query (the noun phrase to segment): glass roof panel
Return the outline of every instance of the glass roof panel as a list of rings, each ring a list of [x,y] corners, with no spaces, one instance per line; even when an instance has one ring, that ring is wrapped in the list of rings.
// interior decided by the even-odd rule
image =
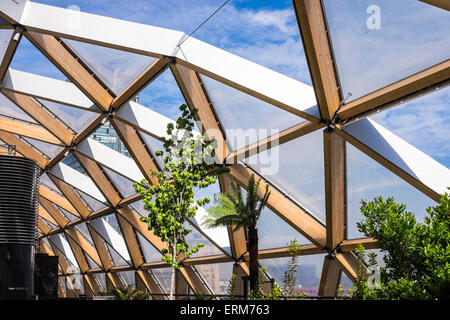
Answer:
[[[450,103],[450,86],[440,90],[432,92],[419,98],[409,101],[403,104],[379,113],[371,117],[369,117],[382,125],[407,142],[433,158],[448,168],[450,168]]]
[[[359,200],[364,199],[371,202],[375,197],[382,196],[385,200],[389,197],[393,197],[395,201],[406,205],[407,210],[414,213],[418,221],[422,221],[426,213],[426,208],[436,205],[434,201],[418,190],[367,156],[351,145],[347,143],[347,203],[348,239],[364,237],[357,229],[356,223],[364,219],[360,211],[361,204]]]
[[[129,265],[129,264],[114,248],[114,247],[109,244],[105,241],[104,242],[105,244],[108,249],[109,254],[112,260],[114,266],[122,266]]]
[[[126,286],[130,286],[133,288],[135,288],[135,271],[122,271],[117,273],[121,276],[125,283],[123,284]]]
[[[26,137],[21,138],[25,140],[34,147],[49,158],[53,158],[62,148],[62,147],[48,143]]]
[[[37,122],[27,114],[14,104],[2,94],[0,92],[0,115],[2,115],[10,119],[17,119],[30,123],[37,124]]]
[[[209,286],[214,294],[221,295],[225,295],[232,275],[233,267],[233,261],[228,263],[212,264],[196,265],[195,267],[199,273]]]
[[[68,78],[50,62],[26,37],[22,37],[12,60],[10,67],[14,69],[52,78],[65,81]]]
[[[157,268],[151,270],[153,274],[157,279],[161,285],[163,290],[167,293],[170,292],[171,274],[171,268]]]
[[[90,67],[93,72],[103,80],[112,91],[118,94],[129,84],[138,77],[139,74],[155,60],[154,58],[114,49],[76,41],[67,39],[63,39],[75,53]]]
[[[195,257],[202,257],[216,255],[221,255],[224,253],[221,251],[204,236],[196,229],[189,224],[189,228],[193,231],[186,236],[186,241],[188,245],[189,243],[189,249],[192,249],[194,246],[200,244],[198,243],[203,243],[204,247],[200,248],[198,252],[191,255],[190,257],[194,258]]]
[[[126,178],[103,166],[101,166],[109,178],[113,183],[120,193],[122,197],[122,198],[126,198],[130,196],[135,195],[136,193],[133,186],[133,181],[130,180]]]
[[[136,232],[137,237],[144,256],[145,262],[160,262],[162,257],[162,254],[157,251],[139,232]]]
[[[119,136],[110,122],[106,122],[105,124],[100,126],[90,137],[91,138],[116,151],[128,157],[131,157],[128,151]]]
[[[59,193],[60,195],[60,192],[58,188],[49,177],[47,174],[47,173],[44,172],[40,177],[40,183],[44,185],[48,188],[54,190],[52,191]]]
[[[153,81],[139,93],[137,101],[140,104],[169,118],[175,121],[181,114],[179,106],[186,103],[182,94],[171,71],[167,70]]]
[[[353,95],[348,101],[358,98],[441,62],[450,58],[450,13],[434,6],[419,1],[403,0],[363,0],[359,1],[347,0],[323,0],[343,94],[345,97],[349,91]]]
[[[293,198],[299,202],[299,204],[324,222],[325,220],[325,212],[323,156],[323,133],[321,129],[294,140],[293,140],[271,149],[267,152],[263,152],[249,158],[245,162],[258,171],[259,173]]]
[[[2,61],[6,50],[9,44],[13,31],[13,29],[0,29],[0,61]],[[4,21],[0,18],[0,25],[3,25]]]
[[[74,189],[74,190],[85,203],[92,212],[96,211],[105,207],[107,205],[103,203],[81,191],[75,188]]]
[[[309,296],[317,296],[319,287],[323,263],[325,254],[318,254],[316,255],[312,255],[298,256],[297,261],[299,265],[296,270],[296,276],[295,291],[304,292]],[[290,258],[286,258],[264,259],[259,261],[261,265],[267,267],[267,272],[276,282],[279,286],[283,287],[283,282],[285,274],[288,269]]]
[[[231,146],[232,150],[236,150],[275,134],[281,131],[304,121],[304,119],[242,92],[202,75],[201,79],[206,89],[215,111],[216,111],[220,122],[226,131],[227,143]]]
[[[84,110],[78,108],[72,107],[57,103],[42,99],[36,99],[47,109],[57,117],[63,122],[71,129],[75,132],[78,132],[82,129],[92,120],[98,115],[97,113]]]
[[[156,162],[162,169],[163,165],[163,160],[161,157],[155,156],[156,151],[162,151],[164,152],[165,150],[161,141],[153,137],[142,132],[138,132],[147,147],[150,150],[151,154],[156,161]]]

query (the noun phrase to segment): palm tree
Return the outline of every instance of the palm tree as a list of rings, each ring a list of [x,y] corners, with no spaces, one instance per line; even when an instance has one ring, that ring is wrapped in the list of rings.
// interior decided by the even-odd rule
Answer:
[[[247,248],[250,258],[250,289],[255,293],[258,287],[259,270],[258,259],[258,239],[257,222],[263,209],[267,202],[270,193],[267,185],[263,198],[258,197],[258,190],[261,178],[255,183],[255,176],[253,175],[249,178],[246,202],[244,202],[241,189],[232,178],[228,193],[220,193],[215,195],[214,204],[207,210],[208,214],[202,223],[207,227],[212,228],[222,226],[234,226],[234,231],[240,228],[245,228],[247,239]]]

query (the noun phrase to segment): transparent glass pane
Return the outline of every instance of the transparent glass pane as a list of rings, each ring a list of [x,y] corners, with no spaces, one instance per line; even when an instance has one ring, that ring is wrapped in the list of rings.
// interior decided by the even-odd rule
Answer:
[[[52,78],[65,81],[68,78],[60,71],[25,37],[22,37],[13,58],[10,66],[11,68],[35,74]]]
[[[68,153],[70,154],[62,160],[62,164],[63,163],[76,170],[86,175],[88,174],[86,173],[81,165],[72,153]]]
[[[450,58],[450,21],[448,12],[420,1],[400,0],[395,1],[387,0],[363,0],[359,1],[345,0],[325,0],[324,4],[342,89],[345,96],[349,91],[352,95],[350,101],[446,60]]]
[[[450,168],[450,126],[448,125],[450,122],[450,87],[446,87],[382,112],[370,117],[409,143],[441,163],[448,168]]]
[[[106,242],[104,242],[106,246],[107,247],[111,258],[114,266],[122,266],[129,265],[129,264],[113,247]]]
[[[17,119],[30,123],[37,124],[37,122],[27,114],[14,104],[2,94],[0,92],[0,115],[6,117],[4,118],[13,119]]]
[[[163,167],[163,158],[160,157],[155,155],[156,151],[161,151],[165,152],[165,150],[161,141],[153,137],[142,132],[139,132],[139,134],[143,140],[145,144],[150,151],[154,159],[159,166],[159,167]]]
[[[106,290],[106,285],[105,274],[103,273],[95,273],[93,275],[96,281],[100,288],[101,292],[105,292]]]
[[[97,113],[84,110],[78,108],[72,107],[57,103],[42,99],[36,99],[47,109],[74,131],[78,132],[82,129],[92,120],[98,115]]]
[[[371,201],[376,197],[381,196],[385,199],[392,196],[396,202],[406,204],[407,210],[414,213],[418,221],[422,221],[426,213],[426,208],[437,205],[435,202],[400,178],[367,156],[351,145],[347,143],[347,201],[348,239],[364,237],[357,229],[356,223],[364,219],[360,211],[361,204],[360,199]]]
[[[201,75],[201,79],[205,87],[220,121],[226,131],[227,143],[231,146],[232,150],[236,150],[275,134],[281,131],[304,121],[304,119],[244,93],[205,76]]]
[[[85,256],[89,266],[89,268],[94,269],[101,268],[88,256],[90,255],[85,254]]]
[[[60,207],[55,204],[54,206],[70,221],[75,221],[80,219],[80,218],[72,214],[66,210]]]
[[[103,166],[101,166],[109,178],[113,183],[120,193],[122,198],[126,198],[130,196],[135,195],[136,193],[133,186],[133,181],[130,180],[126,178]]]
[[[296,269],[296,276],[295,289],[300,292],[304,292],[309,296],[317,296],[319,287],[323,263],[325,255],[323,254],[314,255],[300,256],[296,259],[299,265]],[[283,281],[285,278],[285,272],[288,271],[290,258],[278,258],[274,259],[268,259],[260,260],[260,265],[267,267],[267,272],[275,281],[279,286],[283,288]]]
[[[225,295],[232,275],[233,267],[233,262],[229,263],[211,264],[203,265],[199,265],[195,266],[195,267],[202,277],[210,287],[214,294],[221,295]]]
[[[107,205],[97,200],[83,192],[79,190],[74,188],[74,190],[85,203],[87,205],[91,212],[93,212],[101,209],[105,207]]]
[[[323,133],[321,129],[281,145],[270,150],[251,157],[246,160],[249,165],[254,168],[262,175],[298,202],[302,206],[321,220],[325,222],[325,212],[323,154]]]
[[[118,94],[129,84],[138,77],[139,74],[154,61],[154,58],[123,51],[85,43],[67,39],[63,39],[85,63],[90,67],[92,71],[104,81],[112,91]]]
[[[23,140],[25,140],[31,145],[42,153],[49,158],[53,158],[62,148],[62,147],[30,138],[25,138],[24,136]]]
[[[162,257],[162,254],[157,251],[141,234],[137,232],[136,234],[143,254],[144,256],[145,262],[160,262]]]
[[[91,138],[116,151],[128,157],[131,157],[123,142],[121,140],[111,123],[107,122],[98,128],[90,137]]]
[[[144,106],[153,110],[175,121],[181,114],[179,106],[186,103],[179,88],[171,72],[170,71],[166,71],[153,81],[139,93],[139,103]]]
[[[49,177],[47,174],[47,173],[44,172],[40,177],[40,183],[44,185],[46,187],[59,194],[61,194],[58,188]]]
[[[153,274],[157,279],[166,293],[170,293],[171,273],[172,268],[159,268],[155,269],[151,269]]]
[[[91,245],[93,245],[93,241],[91,237],[90,233],[87,227],[85,222],[84,222],[82,223],[81,223],[76,226],[75,225],[76,230],[80,232],[85,239],[90,242]]]
[[[310,244],[310,242],[297,231],[288,224],[269,209],[265,208],[262,212],[258,221],[258,244],[259,250],[277,248],[287,247],[289,245],[290,241],[296,239],[299,244]]]
[[[120,274],[120,275],[124,281],[125,286],[129,286],[133,288],[135,288],[135,271],[123,271],[118,273]]]
[[[192,232],[186,236],[186,243],[189,244],[189,248],[192,249],[194,246],[200,244],[198,243],[203,243],[204,247],[200,248],[198,252],[191,255],[190,257],[201,257],[215,255],[222,255],[223,253],[195,228],[190,226],[188,227],[191,227]]]

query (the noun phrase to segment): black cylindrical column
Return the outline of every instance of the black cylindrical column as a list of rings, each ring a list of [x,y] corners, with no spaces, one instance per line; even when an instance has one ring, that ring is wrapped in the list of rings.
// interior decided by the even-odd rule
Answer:
[[[0,155],[0,299],[14,300],[31,299],[33,292],[34,254],[34,248],[36,232],[36,224],[38,213],[39,167],[35,161],[22,157]]]

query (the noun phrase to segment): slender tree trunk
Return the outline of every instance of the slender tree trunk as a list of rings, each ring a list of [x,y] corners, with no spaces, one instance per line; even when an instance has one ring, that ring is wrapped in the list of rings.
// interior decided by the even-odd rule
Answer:
[[[174,249],[172,255],[172,263],[171,278],[171,282],[170,291],[169,300],[174,300],[175,284],[175,271],[176,271],[173,267],[174,262],[175,264],[176,256],[176,241],[174,241]]]
[[[258,232],[256,227],[257,226],[253,225],[248,227],[248,234],[249,238],[248,240],[249,248],[248,248],[250,259],[250,264],[249,268],[250,274],[250,288],[255,294],[258,287],[259,274],[258,253]]]

